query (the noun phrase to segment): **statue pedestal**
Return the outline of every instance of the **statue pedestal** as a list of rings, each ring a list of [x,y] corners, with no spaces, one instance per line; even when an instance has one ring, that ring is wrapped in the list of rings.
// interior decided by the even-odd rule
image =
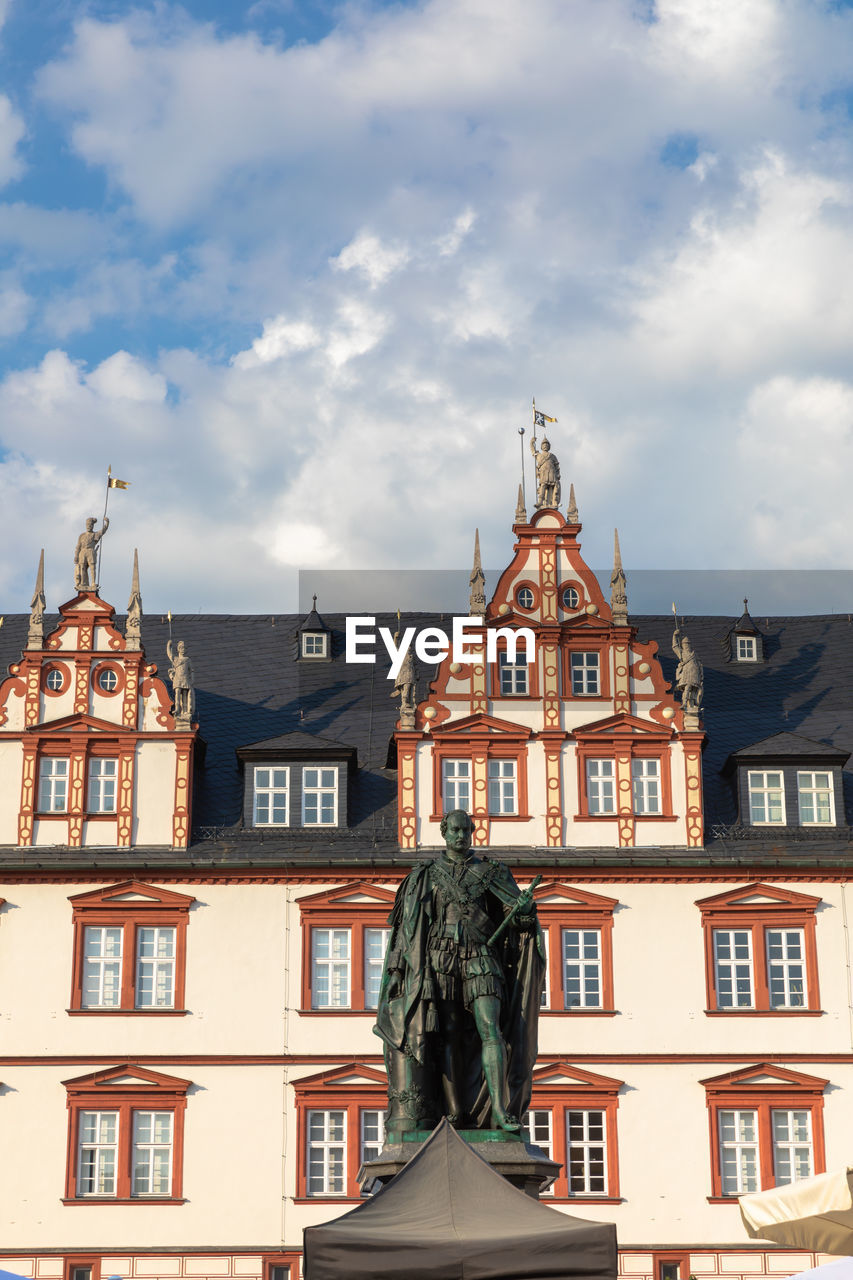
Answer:
[[[556,1177],[561,1167],[536,1146],[498,1130],[457,1130],[459,1137],[465,1141],[499,1174],[511,1184],[536,1200]],[[362,1191],[371,1192],[379,1189],[404,1168],[431,1136],[432,1131],[422,1130],[406,1135],[404,1141],[384,1145],[377,1159],[365,1162],[358,1171],[357,1180]]]

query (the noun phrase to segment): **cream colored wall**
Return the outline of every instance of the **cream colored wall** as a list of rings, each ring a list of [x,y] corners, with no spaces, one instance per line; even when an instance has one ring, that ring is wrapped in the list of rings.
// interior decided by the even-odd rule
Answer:
[[[2,727],[3,732],[16,732],[22,730],[25,725],[25,696],[12,691],[8,695],[5,706],[7,718]]]
[[[186,1016],[99,1014],[68,1016],[72,981],[72,908],[68,897],[93,889],[92,882],[77,884],[0,885],[7,904],[0,916],[0,1040],[3,1054],[117,1054],[120,1061],[137,1054],[164,1053],[230,1054],[235,1052],[277,1054],[284,1052],[286,928],[285,889],[280,886],[248,885],[172,885],[197,900],[190,912],[187,934]]]
[[[274,1246],[281,1238],[282,1148],[284,1087],[282,1067],[203,1066],[167,1063],[156,1066],[163,1073],[192,1081],[185,1112],[183,1205],[134,1204],[128,1205],[63,1204],[68,1132],[67,1094],[62,1081],[91,1073],[103,1064],[81,1061],[73,1066],[5,1067],[0,1102],[4,1151],[15,1155],[0,1162],[0,1202],[3,1206],[3,1248],[39,1247],[100,1251],[146,1246],[191,1248],[263,1243]]]
[[[73,715],[74,711],[74,704],[75,672],[73,663],[62,662],[54,664],[63,668],[65,673],[66,683],[65,690],[60,694],[48,696],[42,691],[40,694],[39,715],[41,723],[49,723]]]
[[[52,818],[39,818],[34,821],[32,844],[37,847],[49,847],[60,844],[66,844],[68,835],[68,823],[67,816]]]
[[[136,745],[134,779],[134,813],[132,841],[134,845],[172,845],[172,818],[174,809],[176,757],[174,744],[170,742],[141,741]]]
[[[21,790],[23,747],[21,741],[0,741],[0,776],[3,780],[3,784],[0,788],[0,845],[18,845],[18,820]]]
[[[106,696],[97,688],[97,671],[103,662],[96,661],[93,665],[89,691],[89,708],[90,714],[97,718],[112,724],[122,724],[123,695],[119,692],[111,696]],[[113,662],[117,659],[118,655],[110,654],[110,658]]]

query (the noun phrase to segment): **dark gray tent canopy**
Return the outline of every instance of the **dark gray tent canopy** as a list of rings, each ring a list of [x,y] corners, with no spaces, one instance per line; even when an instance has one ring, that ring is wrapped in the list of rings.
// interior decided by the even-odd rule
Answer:
[[[615,1280],[617,1269],[616,1226],[570,1217],[527,1196],[498,1175],[444,1120],[408,1165],[379,1194],[333,1221],[304,1230],[305,1280],[466,1280]]]

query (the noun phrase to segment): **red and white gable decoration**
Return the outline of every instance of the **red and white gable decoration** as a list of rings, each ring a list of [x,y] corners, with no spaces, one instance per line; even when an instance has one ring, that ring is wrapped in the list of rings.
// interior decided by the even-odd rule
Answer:
[[[552,848],[618,846],[702,847],[701,731],[685,731],[682,711],[663,676],[654,641],[640,642],[634,627],[615,621],[597,579],[581,557],[578,523],[570,523],[557,510],[543,509],[515,528],[514,557],[499,579],[468,665],[444,659],[425,699],[418,705],[414,730],[397,729],[399,836],[403,848],[442,844],[438,823],[447,803],[447,779],[452,777],[451,797],[464,797],[474,820],[476,846]],[[521,644],[511,673],[505,670],[506,629],[528,628],[535,638],[535,660],[528,664]],[[603,761],[607,784],[590,789],[590,762]],[[488,661],[487,636],[497,631],[497,660]]]
[[[168,689],[140,648],[131,648],[114,623],[115,610],[93,591],[83,591],[60,607],[60,623],[39,648],[26,648],[0,685],[0,845],[92,847],[187,846],[190,827],[190,787],[195,730],[176,729]]]

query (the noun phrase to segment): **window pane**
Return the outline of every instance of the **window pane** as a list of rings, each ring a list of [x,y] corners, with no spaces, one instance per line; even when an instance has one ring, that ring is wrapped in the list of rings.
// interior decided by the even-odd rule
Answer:
[[[313,928],[311,933],[312,949],[312,1008],[350,1007],[350,929]]]
[[[121,996],[121,980],[123,929],[119,927],[104,927],[88,926],[84,928],[83,949],[83,966],[81,1004],[83,1008],[119,1007]]]
[[[713,930],[717,1008],[750,1008],[754,1005],[753,982],[752,937],[750,930]]]
[[[602,1002],[601,937],[599,930],[562,929],[564,992],[565,1008],[601,1008]]]
[[[592,1111],[568,1110],[566,1114],[567,1138],[567,1165],[569,1188],[571,1195],[607,1195],[605,1115],[604,1111]]]

